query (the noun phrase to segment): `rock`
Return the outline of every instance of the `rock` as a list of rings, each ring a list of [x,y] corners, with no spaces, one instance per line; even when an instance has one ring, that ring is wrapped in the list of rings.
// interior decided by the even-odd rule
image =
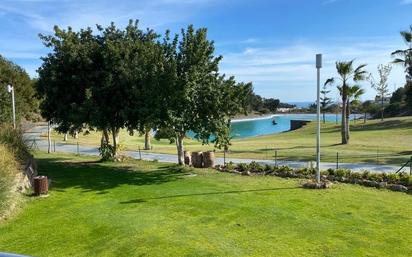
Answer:
[[[375,181],[367,180],[363,180],[362,184],[365,186],[372,187],[378,187],[379,183]]]
[[[323,181],[323,185],[325,189],[331,188],[333,184],[332,182],[328,181],[324,182]]]
[[[246,171],[242,171],[241,174],[245,176],[250,176],[251,174],[251,172],[247,170]]]
[[[379,182],[378,184],[378,188],[382,189],[386,188],[388,184],[386,183],[388,182]]]
[[[362,184],[362,180],[355,178],[354,178],[349,181],[353,184]]]
[[[406,192],[408,191],[408,188],[402,185],[394,184],[392,186],[391,184],[388,188],[393,191]]]
[[[302,188],[315,189],[324,189],[331,188],[332,186],[332,182],[328,181],[318,183],[314,181],[310,181],[308,182],[307,182],[302,185],[304,187]]]

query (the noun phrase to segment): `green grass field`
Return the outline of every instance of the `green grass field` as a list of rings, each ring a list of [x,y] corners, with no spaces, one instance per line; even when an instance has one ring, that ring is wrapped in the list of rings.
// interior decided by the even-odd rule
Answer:
[[[365,125],[362,121],[352,122],[350,145],[340,145],[340,126],[333,123],[322,124],[321,136],[322,156],[322,162],[335,162],[337,153],[339,153],[340,162],[347,162],[393,164],[400,165],[408,160],[412,154],[412,117],[389,118],[382,122],[378,120],[369,120]],[[315,124],[313,123],[301,129],[292,132],[242,139],[234,139],[228,157],[236,158],[273,159],[275,154],[274,149],[278,149],[278,159],[309,161],[314,160],[316,139],[315,132]],[[128,150],[136,150],[143,147],[144,143],[143,137],[128,135],[127,131],[122,131],[120,138],[121,145]],[[78,140],[71,138],[65,143],[72,144],[79,143],[84,145],[99,146],[101,134],[94,132],[88,135],[80,135]],[[167,140],[156,141],[152,140],[153,147],[152,152],[167,153],[176,153],[176,147]],[[214,146],[203,146],[198,142],[187,138],[184,145],[188,151],[211,150]],[[63,136],[55,133],[53,137],[56,141],[62,143]],[[222,152],[217,154],[222,157]]]
[[[45,198],[26,197],[26,202],[16,216],[0,224],[0,251],[13,252],[37,256],[262,256],[412,256],[412,213],[411,196],[407,194],[338,183],[330,190],[317,191],[300,188],[301,180],[254,176],[248,177],[207,170],[183,170],[173,165],[135,160],[122,163],[99,163],[96,158],[65,155],[37,153],[40,173],[48,176],[52,181],[49,197]]]

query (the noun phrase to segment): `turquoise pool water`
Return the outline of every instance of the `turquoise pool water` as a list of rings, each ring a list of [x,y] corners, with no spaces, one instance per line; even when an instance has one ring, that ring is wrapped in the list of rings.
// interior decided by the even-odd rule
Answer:
[[[232,122],[231,134],[233,138],[241,138],[272,134],[278,133],[290,130],[290,120],[305,120],[312,121],[316,120],[316,114],[287,114],[285,115],[275,115],[273,118],[269,117],[260,119],[237,121]],[[336,118],[340,123],[340,115],[336,116],[335,114],[326,114],[326,120],[332,122],[336,122]],[[277,124],[273,125],[272,121],[274,118]]]

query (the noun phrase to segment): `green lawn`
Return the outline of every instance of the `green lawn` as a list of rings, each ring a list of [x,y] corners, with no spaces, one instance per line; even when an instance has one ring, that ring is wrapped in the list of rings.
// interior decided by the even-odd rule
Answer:
[[[271,177],[248,177],[207,170],[184,170],[172,165],[152,162],[132,161],[121,163],[98,163],[93,157],[77,157],[70,155],[49,155],[37,153],[40,173],[47,175],[53,180],[49,198],[28,197],[19,214],[0,225],[0,250],[38,256],[300,256],[412,256],[412,214],[411,195],[401,193],[343,184],[322,192],[300,188],[300,180]]]
[[[350,145],[340,145],[340,126],[333,123],[322,124],[321,138],[322,150],[322,161],[329,162],[335,162],[337,152],[339,152],[340,162],[348,162],[390,164],[401,165],[408,160],[412,154],[412,117],[390,118],[382,122],[378,120],[369,120],[365,125],[362,121],[352,122]],[[315,124],[313,123],[296,131],[250,138],[233,140],[229,157],[236,158],[273,159],[275,154],[274,149],[278,149],[278,159],[308,161],[315,160],[315,147],[316,141]],[[124,148],[130,150],[136,150],[143,147],[144,143],[143,137],[128,135],[127,131],[121,131],[120,141]],[[67,144],[74,144],[78,142],[84,145],[99,146],[101,134],[95,132],[88,135],[80,135],[79,139],[70,138]],[[153,141],[153,152],[176,154],[176,146],[167,140]],[[214,146],[203,146],[197,141],[185,139],[185,148],[190,151],[207,150],[212,150]],[[62,143],[63,136],[56,133],[52,136],[56,142]],[[219,152],[218,157],[223,155]]]

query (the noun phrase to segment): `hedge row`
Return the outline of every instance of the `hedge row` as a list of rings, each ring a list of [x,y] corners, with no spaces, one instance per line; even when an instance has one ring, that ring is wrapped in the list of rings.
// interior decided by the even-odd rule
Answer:
[[[412,176],[406,173],[372,173],[368,171],[356,172],[346,169],[330,169],[321,172],[321,179],[324,181],[335,181],[345,183],[357,184],[370,187],[382,188],[386,188],[391,190],[412,193]],[[293,169],[287,166],[279,166],[277,167],[269,165],[262,165],[256,162],[252,162],[248,164],[244,163],[237,164],[229,163],[224,166],[216,165],[216,169],[223,172],[230,172],[245,175],[250,175],[254,174],[259,175],[268,175],[292,178],[300,178],[313,179],[315,174],[315,169],[304,168],[298,169]]]

